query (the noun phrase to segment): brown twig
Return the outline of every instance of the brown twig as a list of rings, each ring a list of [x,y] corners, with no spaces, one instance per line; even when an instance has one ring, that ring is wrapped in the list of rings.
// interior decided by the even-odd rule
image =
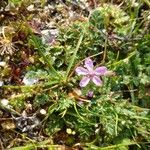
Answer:
[[[0,139],[0,150],[4,150],[3,144],[1,138]]]

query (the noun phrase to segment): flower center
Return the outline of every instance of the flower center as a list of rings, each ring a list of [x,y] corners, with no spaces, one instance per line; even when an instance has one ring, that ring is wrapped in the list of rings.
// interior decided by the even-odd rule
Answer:
[[[92,78],[96,75],[95,74],[92,70],[92,72],[89,72],[87,76],[90,78]]]

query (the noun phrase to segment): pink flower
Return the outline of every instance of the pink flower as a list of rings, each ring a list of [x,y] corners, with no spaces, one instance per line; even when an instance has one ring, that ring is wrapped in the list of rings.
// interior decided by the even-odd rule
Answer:
[[[76,70],[75,70],[78,75],[83,75],[83,77],[80,82],[79,84],[81,87],[85,87],[89,82],[91,80],[92,80],[94,84],[98,86],[102,85],[102,80],[101,82],[100,76],[104,76],[107,72],[107,68],[104,66],[98,67],[94,69],[93,61],[89,58],[88,57],[85,61],[85,66],[83,67],[77,67]]]
[[[94,92],[92,91],[88,91],[87,96],[88,99],[92,99],[93,98]]]

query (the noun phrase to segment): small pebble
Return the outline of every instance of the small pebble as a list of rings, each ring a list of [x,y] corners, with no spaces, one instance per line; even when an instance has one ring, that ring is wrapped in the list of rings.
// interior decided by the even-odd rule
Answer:
[[[7,99],[3,99],[2,98],[1,103],[3,106],[7,106],[9,102]]]
[[[1,60],[0,65],[1,67],[5,67],[6,66],[6,62],[2,61]]]
[[[0,87],[3,86],[3,81],[0,81]]]
[[[67,134],[72,134],[72,130],[69,128],[66,129]]]
[[[38,80],[33,78],[28,78],[24,77],[22,82],[26,85],[29,86],[34,84],[38,82]]]
[[[47,112],[45,111],[47,110],[41,109],[40,112],[42,115],[46,115]]]

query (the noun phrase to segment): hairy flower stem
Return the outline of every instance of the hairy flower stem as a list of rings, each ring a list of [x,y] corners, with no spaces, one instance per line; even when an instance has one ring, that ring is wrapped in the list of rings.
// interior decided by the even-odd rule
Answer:
[[[40,87],[43,87],[50,88],[56,85],[59,85],[57,84],[61,82],[57,81],[52,81],[54,82],[43,83],[31,85],[3,85],[2,88],[7,89],[20,89],[24,88],[25,89],[30,87],[30,90],[32,87],[32,89]]]
[[[0,109],[3,109],[12,113],[13,114],[20,116],[22,115],[10,107],[6,106],[3,106],[0,102]]]
[[[65,82],[69,81],[68,80],[68,76],[73,65],[76,57],[76,55],[79,49],[82,42],[84,36],[84,32],[82,32],[77,44],[77,45],[74,52],[68,67],[67,70],[65,78]]]
[[[108,39],[109,38],[105,37],[105,43],[104,47],[103,58],[102,63],[106,63],[105,62],[107,51],[107,47]]]

